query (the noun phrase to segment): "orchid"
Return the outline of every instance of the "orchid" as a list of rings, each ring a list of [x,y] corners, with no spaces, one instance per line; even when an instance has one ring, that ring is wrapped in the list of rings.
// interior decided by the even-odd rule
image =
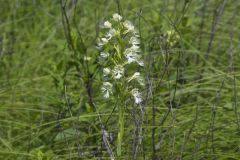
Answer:
[[[110,94],[112,94],[112,84],[109,82],[104,82],[102,87],[101,90],[104,95],[102,96],[105,98],[109,98]]]
[[[104,27],[107,28],[111,28],[112,26],[112,25],[109,21],[105,21],[104,23]]]
[[[140,91],[139,93],[139,89],[135,88],[133,89],[132,89],[131,93],[134,98],[136,104],[140,104],[143,100],[142,99],[142,95]]]
[[[112,71],[108,68],[104,68],[103,70],[104,76],[106,76],[110,74],[111,72]]]
[[[99,37],[99,43],[98,43],[100,55],[99,61],[102,68],[102,77],[103,83],[101,89],[104,98],[109,98],[111,95],[116,102],[118,107],[118,113],[119,128],[117,140],[117,153],[120,157],[121,153],[121,144],[123,136],[124,131],[124,127],[125,109],[123,106],[128,102],[129,97],[133,97],[135,105],[141,107],[141,103],[143,102],[141,89],[143,88],[144,84],[144,79],[141,72],[142,68],[139,68],[135,65],[129,65],[133,63],[139,66],[144,66],[141,53],[139,34],[132,23],[128,20],[122,21],[122,16],[116,13],[115,13],[109,21],[105,21],[103,26],[103,33],[100,33],[101,37]],[[140,71],[135,71],[137,69]]]
[[[119,79],[123,76],[124,72],[124,70],[123,66],[119,65],[116,65],[113,70],[114,76],[115,79]]]
[[[105,58],[109,57],[109,53],[107,52],[101,52],[100,55],[101,58]]]
[[[123,24],[126,29],[127,29],[126,33],[129,32],[133,32],[134,31],[134,27],[132,23],[131,22],[126,20]]]
[[[130,52],[126,54],[125,55],[129,64],[133,62],[136,62],[140,59],[140,55],[137,55],[139,54],[132,52]]]
[[[106,38],[101,38],[102,45],[104,45],[108,43],[108,39]]]
[[[139,39],[135,37],[131,37],[129,43],[133,45],[139,45],[140,43]]]
[[[117,21],[121,21],[122,19],[122,18],[118,13],[114,13],[116,14],[113,14],[113,20]]]

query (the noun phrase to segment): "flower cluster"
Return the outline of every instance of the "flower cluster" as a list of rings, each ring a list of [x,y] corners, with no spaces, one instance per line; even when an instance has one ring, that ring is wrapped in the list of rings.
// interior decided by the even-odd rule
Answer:
[[[101,90],[105,98],[108,98],[112,95],[119,95],[119,91],[120,93],[125,95],[130,94],[134,99],[136,104],[140,104],[143,100],[142,99],[141,87],[144,86],[144,80],[140,72],[136,72],[136,69],[144,66],[144,62],[142,60],[140,45],[139,35],[133,24],[129,21],[122,18],[119,14],[115,13],[109,21],[105,21],[102,26],[102,31],[97,46],[100,52],[99,59],[100,64],[103,68],[103,79],[104,81]]]

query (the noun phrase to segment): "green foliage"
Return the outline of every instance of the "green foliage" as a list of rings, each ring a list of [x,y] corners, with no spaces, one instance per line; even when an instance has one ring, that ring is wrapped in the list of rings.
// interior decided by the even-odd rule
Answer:
[[[139,31],[145,66],[144,71],[146,84],[144,95],[144,112],[128,101],[125,107],[124,123],[124,136],[122,140],[121,154],[123,159],[240,159],[239,80],[240,76],[239,33],[239,10],[240,2],[231,0],[206,0],[202,1],[184,0],[136,0],[112,1],[94,0],[70,1],[18,0],[8,1],[0,0],[0,159],[8,160],[13,159],[19,160],[24,159],[50,160],[55,159],[108,159],[111,155],[109,148],[113,151],[113,156],[117,153],[118,113],[115,109],[116,102],[103,100],[101,92],[101,73],[96,46],[97,39],[101,24],[115,13],[119,13],[134,24]],[[108,139],[109,147],[104,142],[104,138]],[[139,144],[139,135],[143,137]],[[103,138],[103,131],[108,132]],[[139,133],[142,126],[142,134]]]

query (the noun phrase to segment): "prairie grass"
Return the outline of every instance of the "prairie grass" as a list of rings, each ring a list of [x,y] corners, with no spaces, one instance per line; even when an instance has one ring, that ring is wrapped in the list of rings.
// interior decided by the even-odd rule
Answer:
[[[0,0],[0,159],[7,160],[38,159],[36,160],[87,159],[154,159],[240,159],[240,120],[239,103],[240,59],[239,50],[240,22],[239,1],[229,0],[126,0],[54,0],[50,1],[38,0]],[[96,48],[97,41],[100,31],[100,25],[111,17],[113,13],[118,13],[126,19],[130,20],[139,31],[142,52],[145,64],[144,69],[145,81],[143,111],[133,103],[124,106],[124,133],[121,144],[121,156],[117,155],[118,113],[116,101],[112,99],[106,101],[101,94],[102,75],[98,61],[99,52]],[[128,102],[134,99],[129,97]]]

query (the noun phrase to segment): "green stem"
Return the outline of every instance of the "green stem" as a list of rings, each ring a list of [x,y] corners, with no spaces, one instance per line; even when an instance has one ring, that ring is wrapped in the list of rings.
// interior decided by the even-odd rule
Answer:
[[[117,142],[117,155],[120,156],[121,156],[122,152],[122,141],[124,133],[124,109],[122,105],[118,105],[119,117],[118,125],[119,125],[118,137]]]

